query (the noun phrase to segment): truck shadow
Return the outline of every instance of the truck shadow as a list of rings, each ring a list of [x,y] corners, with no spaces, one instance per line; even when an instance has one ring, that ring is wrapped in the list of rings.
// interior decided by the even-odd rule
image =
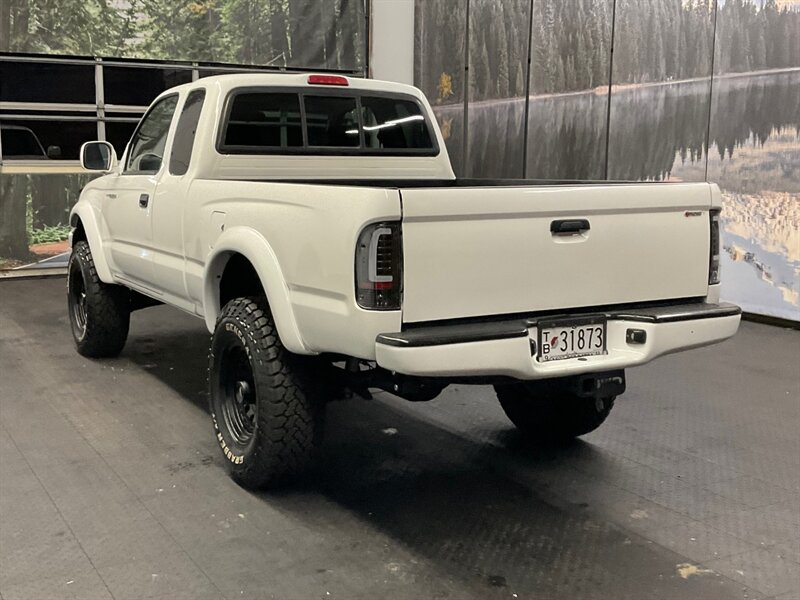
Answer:
[[[207,412],[208,406],[206,383],[207,379],[208,351],[210,336],[198,320],[199,327],[195,327],[143,335],[131,334],[121,357],[129,360],[191,402]]]
[[[631,581],[627,565],[635,558],[629,538],[617,528],[590,515],[584,506],[542,497],[541,491],[511,475],[520,468],[537,480],[559,462],[566,467],[571,460],[554,458],[554,449],[539,449],[524,444],[516,433],[499,423],[498,432],[508,445],[500,448],[476,443],[414,418],[381,401],[333,405],[320,465],[299,488],[261,494],[265,501],[319,529],[346,535],[345,531],[337,532],[336,515],[304,510],[295,503],[299,492],[318,493],[411,551],[421,563],[435,565],[445,578],[469,583],[471,589],[482,590],[476,597],[510,596],[515,593],[545,598],[582,597],[588,580],[617,597],[641,597],[641,580]],[[575,442],[567,452],[586,461],[597,452],[587,443]],[[567,574],[579,565],[585,571],[575,580]]]
[[[431,568],[442,576],[435,585],[457,597],[467,588],[476,598],[536,595],[543,598],[570,597],[648,598],[642,590],[657,591],[658,598],[687,598],[686,581],[681,588],[663,574],[674,572],[675,556],[634,535],[629,535],[600,516],[579,496],[569,497],[570,477],[591,487],[593,479],[583,474],[595,466],[608,469],[602,451],[580,440],[562,448],[529,446],[504,420],[483,424],[493,444],[483,444],[436,426],[407,412],[396,398],[380,398],[371,402],[356,400],[333,403],[329,408],[325,441],[318,466],[307,477],[282,490],[256,494],[266,504],[339,544],[356,544],[350,514],[369,528],[386,536],[413,557],[409,564],[394,565],[413,581],[429,575]],[[206,363],[208,335],[200,325],[189,328],[165,327],[165,332],[132,336],[124,356],[192,403],[206,410]],[[697,597],[703,597],[702,582],[691,582]]]

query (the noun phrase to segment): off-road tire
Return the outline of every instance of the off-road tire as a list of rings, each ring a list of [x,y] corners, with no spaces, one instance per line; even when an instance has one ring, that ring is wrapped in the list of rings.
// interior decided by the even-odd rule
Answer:
[[[563,442],[588,433],[598,428],[605,420],[614,406],[615,396],[603,398],[581,397],[554,384],[545,382],[518,383],[495,386],[497,397],[506,415],[525,437],[526,441],[547,443]]]
[[[291,354],[282,346],[271,314],[264,298],[237,298],[227,303],[218,318],[212,339],[209,357],[209,402],[214,431],[232,478],[245,488],[258,489],[276,485],[303,472],[312,462],[322,438],[325,404],[316,378],[314,358]]]
[[[74,244],[70,258],[68,270],[68,311],[72,334],[78,351],[81,355],[91,358],[113,357],[118,355],[125,345],[129,330],[130,316],[130,293],[127,288],[102,282],[98,276],[87,241],[79,241]]]

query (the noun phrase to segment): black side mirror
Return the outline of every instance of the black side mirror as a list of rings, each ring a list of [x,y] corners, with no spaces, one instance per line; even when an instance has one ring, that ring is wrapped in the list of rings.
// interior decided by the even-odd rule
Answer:
[[[52,145],[48,147],[46,153],[48,158],[53,159],[57,159],[61,158],[61,154],[62,154],[60,146]]]

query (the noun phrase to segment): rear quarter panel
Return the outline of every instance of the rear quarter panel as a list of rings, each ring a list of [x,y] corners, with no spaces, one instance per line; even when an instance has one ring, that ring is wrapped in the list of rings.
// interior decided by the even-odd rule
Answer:
[[[374,341],[377,333],[400,330],[400,311],[365,311],[356,306],[354,290],[354,251],[359,231],[370,222],[400,220],[400,203],[398,191],[374,188],[276,183],[206,180],[193,181],[188,195],[184,235],[186,241],[187,287],[192,300],[203,307],[207,322],[213,322],[219,307],[204,302],[204,285],[215,285],[205,266],[218,255],[217,242],[224,236],[226,254],[236,249],[237,231],[255,231],[265,242],[262,252],[254,252],[251,244],[240,249],[257,269],[274,260],[282,278],[282,286],[274,285],[265,291],[270,299],[280,294],[288,302],[304,348],[290,348],[307,353],[326,351],[368,358],[374,358]]]

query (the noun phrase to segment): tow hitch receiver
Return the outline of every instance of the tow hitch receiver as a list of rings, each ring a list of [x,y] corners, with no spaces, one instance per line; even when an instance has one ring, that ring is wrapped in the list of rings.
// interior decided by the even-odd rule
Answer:
[[[569,384],[572,389],[578,396],[583,397],[605,398],[614,396],[618,396],[624,393],[626,388],[625,374],[624,370],[606,371],[605,372],[584,374],[571,379]]]

